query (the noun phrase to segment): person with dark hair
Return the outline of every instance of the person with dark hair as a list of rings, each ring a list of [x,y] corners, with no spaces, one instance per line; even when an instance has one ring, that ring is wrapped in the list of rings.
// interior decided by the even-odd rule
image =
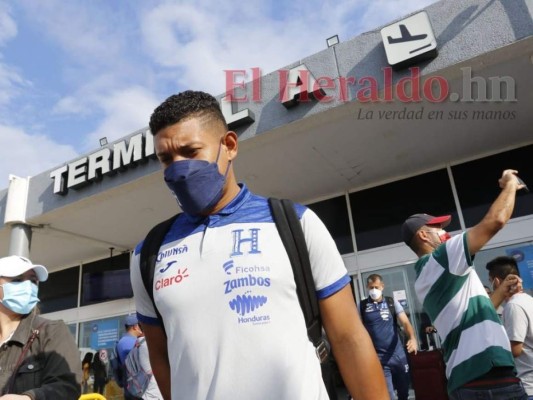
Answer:
[[[132,258],[131,277],[138,317],[146,337],[152,369],[164,399],[210,400],[227,399],[307,399],[328,400],[315,347],[308,338],[304,317],[299,303],[291,264],[272,217],[267,199],[251,193],[245,185],[237,183],[233,168],[238,151],[238,134],[229,130],[216,98],[204,92],[186,91],[170,97],[154,110],[149,124],[158,158],[164,170],[164,181],[176,198],[182,211],[168,231],[158,254],[153,277],[153,296],[161,315],[161,321],[144,285],[139,266],[142,243],[138,245]],[[310,209],[295,204],[307,246],[323,324],[344,381],[352,395],[359,400],[388,400],[384,377],[370,338],[359,318],[346,268],[333,240],[324,225]]]
[[[510,341],[512,354],[515,358],[516,369],[528,395],[528,400],[533,400],[533,297],[520,290],[509,297],[503,308],[502,321]],[[502,256],[494,259],[487,263],[486,267],[488,271],[490,280],[493,288],[497,289],[506,278],[511,274],[520,276],[518,266],[516,260],[512,257]]]
[[[90,378],[90,373],[92,369],[92,365],[93,353],[91,352],[87,352],[84,356],[83,360],[82,361],[82,374],[83,372],[82,381],[82,393],[88,393],[89,391],[88,383]]]
[[[503,281],[501,287],[489,298],[473,266],[473,256],[499,231],[503,228],[512,215],[517,191],[524,186],[518,182],[516,170],[504,170],[499,182],[501,191],[483,219],[463,234],[452,237],[443,229],[451,222],[451,215],[436,217],[426,214],[416,214],[409,217],[402,226],[402,235],[404,242],[420,257],[415,265],[416,276],[415,289],[417,296],[438,332],[444,353],[449,396],[453,400],[464,400],[479,399],[481,395],[494,400],[526,399],[527,396],[514,368],[514,362],[508,339],[494,306],[513,290],[513,286],[519,283],[519,277],[510,275]]]
[[[394,392],[396,388],[398,400],[407,400],[409,395],[410,376],[409,371],[409,365],[398,327],[398,322],[401,324],[407,337],[406,348],[409,353],[417,353],[418,345],[414,330],[403,308],[398,301],[390,297],[383,296],[384,285],[383,278],[378,274],[371,274],[367,279],[368,298],[363,300],[360,305],[361,318],[365,327],[369,333],[381,363],[385,376],[389,393],[391,399],[395,398]]]
[[[103,395],[108,376],[107,371],[107,366],[102,359],[107,357],[101,353],[106,351],[105,349],[101,349],[101,350],[95,353],[93,358],[92,367],[93,372],[94,376],[94,380],[93,391]]]
[[[41,400],[56,399],[77,400],[81,393],[82,372],[80,354],[72,335],[64,322],[46,319],[40,316],[37,305],[39,301],[38,295],[39,283],[48,280],[48,271],[43,265],[33,265],[30,259],[13,255],[0,259],[0,399]]]

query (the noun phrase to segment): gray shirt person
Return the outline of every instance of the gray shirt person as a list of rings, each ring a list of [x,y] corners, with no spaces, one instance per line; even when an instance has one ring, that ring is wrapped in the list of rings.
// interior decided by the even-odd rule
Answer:
[[[145,392],[142,397],[143,400],[162,400],[163,398],[156,381],[154,376],[152,373],[152,369],[150,364],[149,357],[148,347],[146,341],[142,340],[139,347],[139,363],[141,368],[147,373],[152,375],[148,386]]]
[[[519,356],[515,357],[515,363],[519,378],[521,379],[528,396],[533,396],[533,321],[530,320],[533,318],[533,297],[525,293],[521,292],[513,295],[503,309],[503,323],[510,341],[522,343],[522,351]]]

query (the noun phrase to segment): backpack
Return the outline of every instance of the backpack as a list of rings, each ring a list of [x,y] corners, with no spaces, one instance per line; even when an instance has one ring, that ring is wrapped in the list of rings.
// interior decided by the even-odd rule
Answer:
[[[330,367],[332,359],[328,349],[329,345],[323,336],[320,312],[314,284],[308,252],[302,227],[294,208],[294,204],[291,200],[270,198],[268,200],[274,222],[289,257],[296,285],[298,299],[304,315],[309,339],[314,345],[322,367],[322,376],[325,383],[332,382],[333,369]],[[140,271],[145,290],[150,298],[159,321],[164,330],[163,320],[156,306],[153,295],[153,281],[157,256],[161,245],[169,229],[180,214],[178,214],[153,227],[147,235],[142,245],[140,256]],[[332,385],[327,385],[327,390],[331,399],[338,398]]]
[[[123,388],[125,379],[124,378],[124,369],[122,364],[119,359],[117,347],[118,342],[116,342],[115,345],[111,351],[109,357],[109,361],[114,379],[121,388]]]
[[[142,367],[139,360],[139,350],[145,339],[144,337],[137,340],[134,347],[132,349],[128,354],[124,363],[126,379],[125,387],[130,394],[136,397],[141,398],[144,394],[149,384],[152,377],[152,373],[147,373]]]
[[[397,321],[397,317],[393,298],[388,296],[384,296],[384,298],[387,303],[389,310],[393,317],[393,321],[395,329],[396,328],[398,328]],[[361,317],[364,323],[366,313],[363,311],[365,310],[369,300],[367,297],[360,302]]]

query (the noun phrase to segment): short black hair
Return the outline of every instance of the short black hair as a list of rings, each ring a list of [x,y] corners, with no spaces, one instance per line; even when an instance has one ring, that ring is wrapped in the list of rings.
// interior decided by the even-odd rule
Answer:
[[[169,97],[155,109],[150,119],[149,125],[151,133],[155,135],[160,131],[165,128],[186,119],[194,117],[206,116],[214,121],[219,121],[227,131],[227,126],[226,122],[216,98],[209,94],[201,91],[196,91],[188,90]]]
[[[506,256],[500,256],[490,261],[486,264],[486,268],[489,272],[489,277],[494,278],[504,279],[510,274],[514,274],[520,276],[516,260],[515,258]]]
[[[383,282],[383,279],[381,275],[377,274],[371,274],[371,275],[367,277],[367,284],[374,282],[378,280],[381,280],[379,281]]]

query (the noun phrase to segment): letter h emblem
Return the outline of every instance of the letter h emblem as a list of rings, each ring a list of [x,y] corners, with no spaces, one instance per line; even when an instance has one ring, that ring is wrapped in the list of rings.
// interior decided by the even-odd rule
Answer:
[[[248,237],[242,237],[243,229],[240,229],[232,231],[233,239],[233,248],[230,257],[239,256],[244,254],[241,250],[241,244],[245,243],[249,244],[250,250],[247,252],[250,254],[260,254],[261,252],[258,248],[258,236],[259,228],[250,228],[249,231],[251,235]]]

